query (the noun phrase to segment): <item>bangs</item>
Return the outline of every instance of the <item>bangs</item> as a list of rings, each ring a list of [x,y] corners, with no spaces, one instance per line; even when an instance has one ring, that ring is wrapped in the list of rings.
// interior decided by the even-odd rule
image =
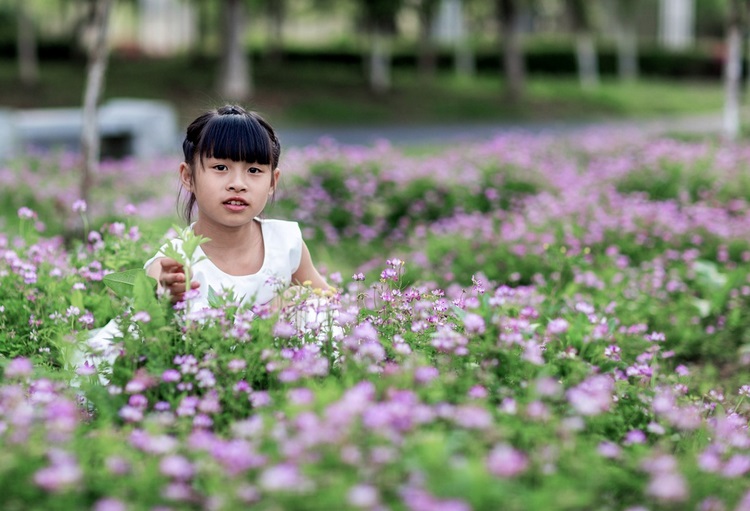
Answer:
[[[220,115],[214,117],[207,122],[197,145],[196,150],[202,162],[205,157],[231,160],[241,162],[265,164],[272,164],[273,154],[273,147],[266,129],[253,117],[242,115]]]

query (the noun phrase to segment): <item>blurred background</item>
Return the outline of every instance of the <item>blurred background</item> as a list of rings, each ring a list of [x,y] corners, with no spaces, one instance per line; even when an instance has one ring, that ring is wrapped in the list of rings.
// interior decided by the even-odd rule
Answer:
[[[110,118],[134,109],[171,108],[179,130],[200,111],[233,100],[264,113],[281,130],[309,130],[319,136],[361,126],[454,126],[557,122],[721,112],[727,102],[726,71],[735,73],[737,103],[741,95],[746,0],[99,0],[0,0],[0,126],[20,137],[53,138],[43,126],[67,124],[61,117],[19,115],[18,110],[85,106],[86,90],[90,104],[103,105],[114,99],[156,100],[163,103],[119,104]],[[112,156],[134,151],[123,138],[111,135],[102,150]],[[731,136],[739,134],[740,122],[727,128]]]

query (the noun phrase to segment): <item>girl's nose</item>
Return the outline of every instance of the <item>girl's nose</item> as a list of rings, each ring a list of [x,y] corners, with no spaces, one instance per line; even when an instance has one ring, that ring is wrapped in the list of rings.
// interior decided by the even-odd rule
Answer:
[[[227,188],[231,191],[238,192],[247,190],[247,186],[244,183],[238,176],[229,181]]]

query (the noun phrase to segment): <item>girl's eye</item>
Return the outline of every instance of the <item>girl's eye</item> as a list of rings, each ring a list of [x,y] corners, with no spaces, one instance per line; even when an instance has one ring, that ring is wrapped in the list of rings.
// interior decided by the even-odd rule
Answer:
[[[260,169],[256,167],[252,167],[248,169],[248,173],[253,174],[261,173],[262,172],[261,169]]]
[[[217,164],[219,165],[215,165],[214,168],[215,169],[219,171],[223,171],[227,170],[227,168],[226,166],[222,164]]]

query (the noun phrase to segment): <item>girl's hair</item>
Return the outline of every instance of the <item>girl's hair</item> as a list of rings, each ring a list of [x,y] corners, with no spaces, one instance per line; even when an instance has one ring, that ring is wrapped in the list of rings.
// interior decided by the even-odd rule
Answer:
[[[228,105],[206,112],[194,120],[187,128],[183,146],[184,160],[191,169],[190,179],[194,184],[196,159],[202,163],[205,157],[271,165],[272,171],[278,167],[281,149],[280,143],[273,128],[258,114],[235,105]],[[190,193],[185,202],[182,213],[187,222],[191,223],[196,198],[194,193]],[[275,179],[272,173],[272,186]]]

